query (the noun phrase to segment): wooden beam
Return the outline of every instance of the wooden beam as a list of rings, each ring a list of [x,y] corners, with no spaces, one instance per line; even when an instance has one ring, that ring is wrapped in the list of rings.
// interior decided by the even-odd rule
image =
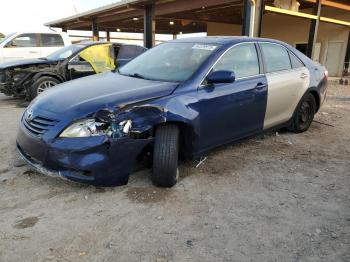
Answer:
[[[186,20],[198,22],[206,22],[204,23],[211,22],[223,23],[232,24],[241,24],[241,15],[232,15],[230,16],[225,13],[225,15],[221,17],[221,16],[210,15],[210,16],[203,14],[178,13],[176,14],[171,14],[164,16],[160,16],[156,18],[158,18],[172,20],[177,21]]]
[[[266,12],[267,11],[269,11],[283,14],[295,16],[303,18],[313,19],[317,19],[317,16],[315,15],[305,13],[283,9],[267,5],[265,7]]]
[[[100,23],[108,22],[117,21],[128,19],[135,17],[142,17],[143,15],[143,10],[130,10],[132,11],[122,13],[120,14],[115,14],[102,17],[96,19],[97,22]]]
[[[222,5],[227,4],[231,4],[234,2],[241,2],[241,0],[209,0],[195,1],[181,0],[177,0],[175,1],[156,5],[155,11],[155,15],[158,16],[169,14],[170,14],[198,9],[205,9],[210,7]]]
[[[350,4],[344,4],[335,2],[328,0],[322,0],[321,3],[323,5],[332,7],[348,11],[350,11]],[[305,0],[306,2],[315,3],[316,3],[317,0]]]
[[[325,17],[320,17],[320,20],[324,22],[327,22],[341,25],[350,26],[350,22],[345,21],[341,20],[334,19]]]
[[[277,13],[289,15],[303,18],[314,19],[318,19],[317,15],[313,15],[300,12],[293,11],[269,6],[266,5],[265,8],[266,11],[269,11]],[[320,17],[320,21],[347,26],[350,26],[350,22],[342,20],[334,19],[326,17]]]

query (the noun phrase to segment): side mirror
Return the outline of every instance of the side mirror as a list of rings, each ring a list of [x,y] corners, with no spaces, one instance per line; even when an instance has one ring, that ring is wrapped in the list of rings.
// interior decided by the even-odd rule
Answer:
[[[207,77],[207,82],[208,84],[223,83],[231,83],[235,81],[235,74],[233,71],[229,71],[222,70],[218,71],[215,71],[210,73]]]

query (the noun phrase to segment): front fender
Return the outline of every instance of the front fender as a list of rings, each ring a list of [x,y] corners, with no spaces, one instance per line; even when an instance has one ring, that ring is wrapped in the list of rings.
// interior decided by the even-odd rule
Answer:
[[[57,79],[61,82],[65,82],[66,81],[64,77],[62,75],[51,72],[45,71],[41,72],[39,72],[35,74],[32,78],[31,84],[32,84],[40,78],[40,77],[45,76],[49,76],[53,77]]]

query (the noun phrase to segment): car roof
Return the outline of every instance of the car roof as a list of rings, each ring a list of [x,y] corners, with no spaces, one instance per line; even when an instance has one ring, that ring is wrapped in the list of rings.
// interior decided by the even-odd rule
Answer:
[[[51,30],[46,30],[42,29],[44,30],[33,30],[17,31],[11,32],[6,35],[13,34],[64,34],[64,32],[58,32]]]
[[[100,41],[94,41],[86,40],[88,41],[83,41],[72,44],[75,45],[80,45],[89,46],[102,44],[106,44],[123,45],[130,45],[132,44],[127,44],[114,42]]]
[[[284,43],[280,41],[272,39],[264,38],[257,38],[242,36],[209,36],[205,37],[194,37],[179,39],[173,40],[172,42],[196,43],[211,44],[221,44],[219,45],[234,44],[244,42],[261,42]]]

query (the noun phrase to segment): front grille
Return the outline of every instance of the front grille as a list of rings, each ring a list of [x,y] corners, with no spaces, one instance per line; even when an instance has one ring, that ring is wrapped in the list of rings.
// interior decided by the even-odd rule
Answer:
[[[46,117],[40,116],[35,116],[34,118],[30,119],[31,118],[24,117],[23,121],[24,125],[29,132],[37,136],[43,135],[46,132],[53,126],[57,124],[59,122],[56,120],[50,119]]]

